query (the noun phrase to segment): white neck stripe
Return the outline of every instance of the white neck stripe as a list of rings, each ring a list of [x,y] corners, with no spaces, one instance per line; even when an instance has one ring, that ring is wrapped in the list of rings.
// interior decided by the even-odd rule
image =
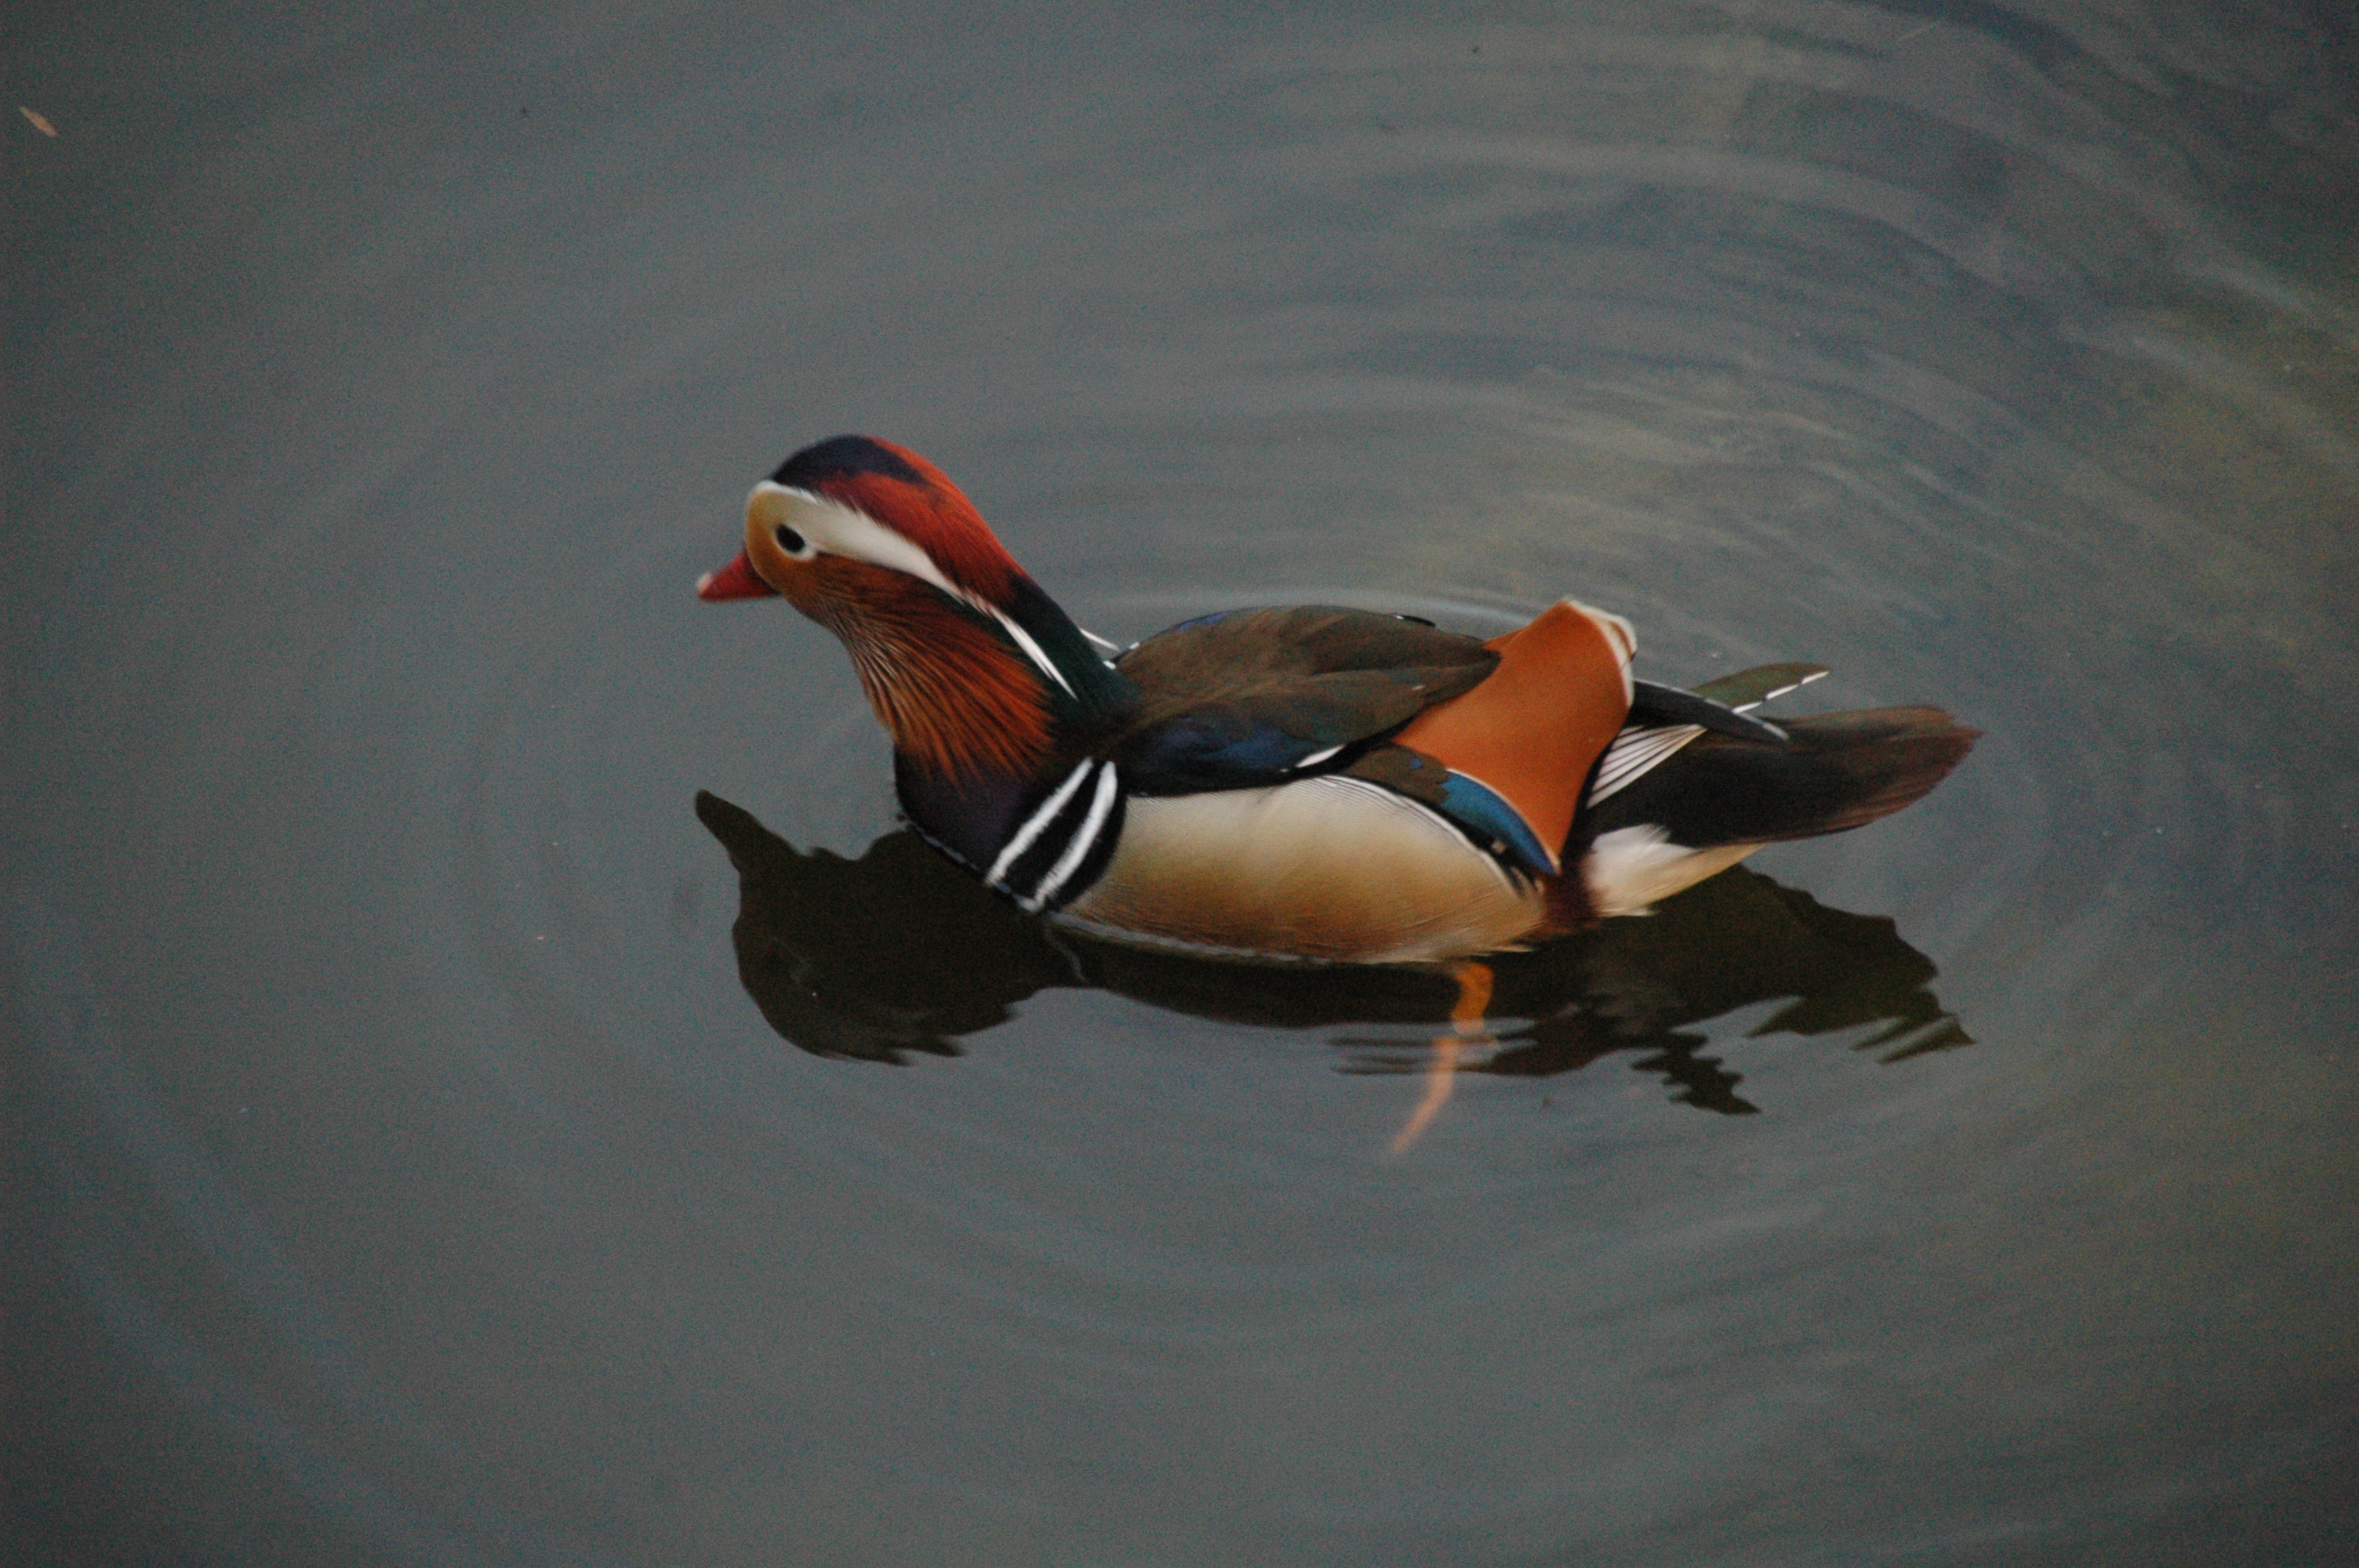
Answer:
[[[1007,632],[1032,661],[1071,697],[1077,697],[1071,684],[1027,631],[1003,611],[971,600],[967,600],[988,611]]]

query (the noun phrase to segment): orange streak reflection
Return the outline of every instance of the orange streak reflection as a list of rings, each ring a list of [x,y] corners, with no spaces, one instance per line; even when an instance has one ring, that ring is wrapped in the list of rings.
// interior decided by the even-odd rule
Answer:
[[[1398,1156],[1422,1134],[1450,1098],[1461,1052],[1467,1044],[1487,1044],[1489,1037],[1483,1024],[1493,990],[1493,972],[1484,964],[1469,961],[1453,966],[1452,973],[1459,993],[1451,1011],[1452,1032],[1433,1042],[1434,1057],[1419,1106],[1388,1147],[1388,1153]]]

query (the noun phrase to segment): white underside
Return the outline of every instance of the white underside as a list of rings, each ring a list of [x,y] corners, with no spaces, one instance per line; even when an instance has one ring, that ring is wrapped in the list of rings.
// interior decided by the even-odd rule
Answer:
[[[1738,862],[1764,846],[1756,842],[1692,849],[1671,842],[1663,828],[1649,825],[1616,829],[1598,837],[1581,868],[1595,914],[1605,917],[1648,914],[1652,905]]]

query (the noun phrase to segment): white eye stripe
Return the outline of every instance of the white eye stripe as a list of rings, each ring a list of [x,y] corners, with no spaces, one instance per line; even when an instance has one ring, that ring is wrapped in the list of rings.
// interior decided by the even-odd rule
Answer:
[[[748,504],[763,524],[774,532],[782,525],[799,535],[814,553],[820,549],[883,566],[914,576],[964,601],[966,597],[945,578],[930,557],[910,540],[881,525],[865,514],[810,492],[764,481],[753,487]]]
[[[804,539],[806,549],[799,553],[779,543],[792,558],[807,560],[821,550],[897,570],[926,582],[1002,626],[1030,661],[1071,697],[1074,688],[1034,638],[1003,611],[952,584],[920,546],[860,511],[815,493],[766,480],[754,486],[747,506],[774,535],[782,527]]]

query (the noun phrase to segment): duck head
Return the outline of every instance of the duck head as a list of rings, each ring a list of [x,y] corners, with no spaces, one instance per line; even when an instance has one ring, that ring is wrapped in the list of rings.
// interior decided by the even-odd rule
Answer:
[[[875,715],[891,736],[903,766],[951,782],[983,775],[1029,777],[1060,753],[1119,720],[1136,702],[1131,685],[1093,651],[1086,637],[1014,559],[959,488],[933,464],[903,447],[865,436],[839,436],[802,449],[752,490],[747,501],[744,548],[727,566],[699,579],[698,596],[709,601],[780,595],[843,642]]]

